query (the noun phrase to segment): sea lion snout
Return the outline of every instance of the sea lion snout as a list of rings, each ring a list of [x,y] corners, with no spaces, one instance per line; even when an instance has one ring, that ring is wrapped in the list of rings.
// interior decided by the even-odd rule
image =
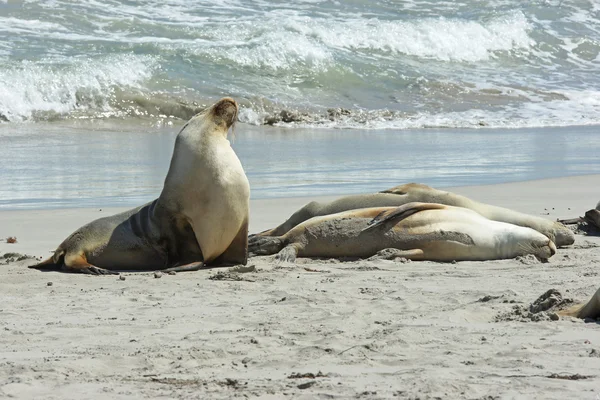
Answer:
[[[552,256],[556,254],[557,250],[556,246],[553,241],[549,240],[548,246],[550,249],[550,256]]]
[[[224,122],[228,129],[230,127],[237,121],[238,106],[236,101],[232,98],[226,97],[217,102],[213,107],[212,113],[215,118],[220,120]]]
[[[546,239],[543,244],[538,242],[533,244],[533,246],[537,251],[535,255],[541,259],[546,260],[554,256],[557,252],[557,248],[554,242],[550,239]]]

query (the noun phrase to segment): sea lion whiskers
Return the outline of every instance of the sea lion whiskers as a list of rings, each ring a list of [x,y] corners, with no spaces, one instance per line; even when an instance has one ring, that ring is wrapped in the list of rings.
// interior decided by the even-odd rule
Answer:
[[[530,254],[535,253],[536,248],[531,244],[527,243],[523,243],[521,241],[518,245],[519,249],[522,250],[523,254]]]
[[[519,242],[518,247],[522,252],[523,255],[532,254],[542,261],[546,261],[556,253],[556,248],[555,243],[548,239],[548,242],[539,245],[535,242]],[[547,254],[547,257],[543,256]],[[544,255],[541,254],[543,251]]]

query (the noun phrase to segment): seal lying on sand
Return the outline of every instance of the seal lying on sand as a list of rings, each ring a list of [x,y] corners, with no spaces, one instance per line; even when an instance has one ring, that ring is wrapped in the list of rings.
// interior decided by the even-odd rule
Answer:
[[[108,274],[115,270],[148,270],[187,271],[198,270],[206,264],[246,264],[247,258],[249,204],[249,184],[241,164],[227,139],[228,129],[236,122],[238,107],[234,99],[224,98],[202,113],[195,116],[182,128],[177,137],[169,170],[159,198],[147,204],[129,211],[96,220],[80,228],[59,245],[53,256],[30,268],[45,269],[61,268],[66,271],[93,274]]]
[[[378,193],[346,196],[328,203],[311,202],[293,214],[287,221],[275,228],[257,234],[261,236],[280,236],[284,234],[295,226],[313,217],[326,215],[359,208],[398,206],[412,202],[438,203],[452,206],[468,208],[491,220],[498,221],[531,228],[545,235],[559,246],[574,244],[574,235],[570,230],[560,223],[503,208],[474,201],[466,197],[449,192],[438,190],[422,184],[411,183],[392,188]]]
[[[557,251],[554,243],[547,237],[533,229],[490,220],[469,209],[433,203],[419,203],[413,202],[397,207],[381,207],[357,209],[313,218],[298,225],[283,235],[274,237],[255,236],[250,239],[249,250],[252,255],[267,255],[279,252],[277,257],[284,261],[293,261],[298,257],[369,257],[384,249],[397,249],[396,256],[416,260],[430,260],[434,261],[487,260],[510,258],[531,254],[543,259],[551,257]]]
[[[567,316],[571,316],[584,319],[587,318],[597,319],[600,318],[600,290],[599,288],[587,303],[574,306],[562,311],[557,312],[560,315]]]

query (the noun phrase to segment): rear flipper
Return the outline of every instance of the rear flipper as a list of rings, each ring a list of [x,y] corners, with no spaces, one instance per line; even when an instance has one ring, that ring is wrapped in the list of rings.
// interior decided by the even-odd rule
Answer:
[[[55,260],[55,256],[51,256],[45,260],[40,262],[37,264],[28,266],[28,268],[36,269],[42,271],[61,270],[64,264],[63,263],[62,256],[61,259],[56,262]]]
[[[387,211],[383,212],[370,221],[367,227],[362,230],[363,232],[372,230],[378,227],[389,227],[394,225],[414,214],[425,210],[442,209],[446,207],[445,205],[434,203],[425,203],[411,202],[398,207],[391,211]]]
[[[65,254],[64,250],[57,250],[53,256],[35,265],[29,266],[31,268],[41,270],[60,270],[65,272],[80,273],[95,275],[115,275],[119,272],[112,271],[94,266],[88,262],[83,252],[73,255]]]

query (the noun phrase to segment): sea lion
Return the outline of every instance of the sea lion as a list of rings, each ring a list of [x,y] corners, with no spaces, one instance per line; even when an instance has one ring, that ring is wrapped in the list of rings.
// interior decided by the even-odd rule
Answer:
[[[595,293],[590,299],[587,303],[583,304],[576,305],[564,310],[558,312],[559,315],[567,316],[571,316],[584,319],[587,318],[596,319],[600,318],[600,288]]]
[[[558,246],[574,244],[574,234],[561,223],[499,207],[475,201],[463,196],[450,192],[438,190],[423,184],[409,183],[376,193],[346,196],[328,203],[311,202],[293,214],[287,221],[275,228],[259,233],[260,236],[280,236],[284,234],[295,226],[313,217],[326,215],[354,209],[375,207],[399,206],[412,202],[438,203],[452,206],[468,208],[491,220],[513,224],[534,229],[550,238]]]
[[[381,207],[357,209],[312,218],[296,226],[283,235],[274,237],[256,236],[250,239],[249,252],[255,255],[268,255],[278,252],[277,258],[284,261],[294,261],[297,257],[369,257],[384,249],[397,249],[396,256],[417,260],[448,261],[505,259],[530,254],[546,260],[556,253],[556,247],[548,237],[530,228],[490,220],[469,209],[433,203],[422,203],[413,202],[397,207]]]
[[[241,164],[227,139],[227,133],[237,119],[238,105],[232,98],[223,98],[205,111],[191,118],[178,134],[175,142],[173,154],[162,192],[156,200],[120,214],[98,219],[80,228],[59,245],[52,257],[30,267],[40,269],[54,269],[91,274],[111,274],[115,270],[145,270],[190,271],[197,270],[208,264],[245,264],[247,260],[249,205],[249,184]]]

